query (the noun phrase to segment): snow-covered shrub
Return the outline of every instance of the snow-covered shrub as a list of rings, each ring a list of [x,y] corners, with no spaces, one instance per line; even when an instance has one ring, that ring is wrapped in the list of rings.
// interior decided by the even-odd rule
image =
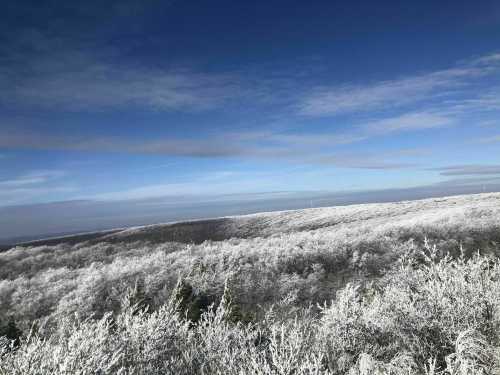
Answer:
[[[438,210],[432,201],[330,208],[249,216],[233,221],[234,233],[243,233],[242,237],[194,244],[148,242],[144,240],[132,242],[94,243],[16,248],[0,253],[0,326],[12,319],[22,334],[20,347],[7,338],[0,338],[0,374],[212,374],[423,374],[436,375],[499,374],[500,291],[499,280],[500,229],[498,197],[491,195],[486,202],[471,196],[467,209],[447,203]],[[425,245],[428,238],[436,247]],[[186,288],[178,289],[180,279]]]
[[[404,256],[385,277],[377,281],[351,283],[338,292],[336,299],[322,307],[319,313],[310,308],[292,307],[296,296],[291,295],[267,310],[260,321],[244,323],[230,319],[231,301],[228,290],[218,307],[211,306],[196,323],[185,318],[178,308],[179,301],[173,296],[154,312],[128,304],[121,312],[96,319],[67,318],[60,321],[55,331],[42,337],[34,333],[23,338],[18,348],[12,348],[6,338],[1,341],[0,374],[260,374],[264,375],[361,374],[493,375],[498,373],[500,342],[498,333],[500,325],[500,263],[490,257],[477,255],[472,258],[439,258],[437,250],[429,246],[423,261],[415,262],[415,255]]]

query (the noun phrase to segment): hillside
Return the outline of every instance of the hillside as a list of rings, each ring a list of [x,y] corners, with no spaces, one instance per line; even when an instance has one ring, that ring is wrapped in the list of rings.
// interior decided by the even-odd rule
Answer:
[[[357,228],[361,225],[374,227],[403,221],[410,225],[412,221],[418,222],[422,220],[453,220],[454,216],[461,217],[468,214],[477,215],[481,212],[487,216],[494,216],[500,208],[500,193],[468,195],[391,203],[379,203],[282,211],[200,220],[152,225],[54,238],[28,242],[20,245],[27,246],[54,245],[61,243],[69,243],[76,244],[86,241],[90,243],[105,242],[129,242],[141,240],[159,243],[163,242],[200,243],[207,240],[218,241],[234,238],[268,237],[280,233],[288,233],[321,229],[338,229]]]
[[[162,224],[39,241],[16,247],[0,254],[0,316],[4,322],[11,318],[22,332],[28,332],[35,321],[39,337],[75,338],[74,318],[91,320],[82,327],[81,335],[105,329],[91,324],[109,324],[110,314],[125,335],[132,334],[132,323],[145,328],[155,319],[176,327],[170,334],[195,340],[208,335],[221,344],[225,341],[202,329],[217,329],[212,321],[200,326],[204,320],[224,316],[236,325],[224,334],[241,336],[240,343],[255,336],[250,327],[256,325],[264,329],[266,337],[277,345],[270,332],[282,324],[297,335],[294,340],[304,340],[308,324],[313,332],[331,332],[330,344],[338,345],[331,365],[326,365],[324,343],[310,344],[319,351],[307,354],[307,364],[318,360],[316,373],[296,369],[300,374],[325,373],[345,374],[362,359],[383,364],[409,357],[421,374],[428,360],[435,358],[444,370],[445,357],[454,353],[454,343],[462,333],[496,344],[491,324],[498,325],[500,293],[498,258],[500,251],[500,194],[492,193],[393,203],[371,204],[275,212],[169,224]],[[402,316],[411,316],[423,327],[403,328]],[[229,299],[237,314],[229,318],[220,310]],[[453,314],[453,327],[442,328],[440,315]],[[158,364],[159,372],[148,367],[135,373],[170,373]],[[180,316],[172,310],[172,297],[181,304]],[[146,307],[148,312],[134,313],[133,303]],[[181,327],[186,322],[199,328],[183,332]],[[385,334],[383,341],[371,342],[369,336]],[[212,304],[222,316],[210,318]],[[180,360],[176,355],[161,352],[170,360]],[[335,301],[327,310],[317,306]],[[207,372],[191,368],[186,374]],[[282,374],[273,367],[266,374]],[[49,351],[55,347],[41,341]],[[212,358],[216,366],[222,365],[219,359]],[[226,363],[218,373],[227,373]],[[353,347],[344,347],[351,338]],[[161,342],[166,338],[161,335],[156,338]],[[389,346],[392,339],[398,347]],[[133,352],[141,358],[147,355]],[[121,364],[127,368],[135,364]]]

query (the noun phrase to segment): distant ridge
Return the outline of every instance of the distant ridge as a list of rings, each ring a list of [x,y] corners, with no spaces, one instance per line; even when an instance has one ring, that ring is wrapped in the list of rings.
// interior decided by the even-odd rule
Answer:
[[[207,241],[221,241],[231,238],[267,237],[275,234],[349,225],[369,221],[376,223],[382,220],[399,218],[406,220],[418,215],[427,214],[446,216],[450,214],[450,210],[455,209],[459,211],[478,209],[482,207],[500,207],[500,193],[475,194],[388,203],[373,203],[279,211],[205,219],[164,223],[75,234],[21,242],[15,244],[22,246],[32,246],[55,245],[63,243],[74,244],[85,242],[91,243],[104,242],[117,243],[122,242],[149,241],[155,243],[169,242],[190,243],[198,244]],[[13,247],[13,245],[6,245],[4,249]]]

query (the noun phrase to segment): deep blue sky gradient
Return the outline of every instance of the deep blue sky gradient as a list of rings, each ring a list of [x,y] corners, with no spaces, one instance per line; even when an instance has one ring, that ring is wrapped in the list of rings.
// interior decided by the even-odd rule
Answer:
[[[442,192],[495,190],[500,183],[500,3],[496,1],[207,1],[127,1],[5,1],[0,16],[0,207],[26,206],[17,220],[22,228],[24,218],[45,212],[45,203],[71,201],[104,202],[112,218],[114,204],[161,197],[191,197],[194,207],[201,197],[286,191],[301,194],[308,192],[355,192],[389,189],[436,189]],[[27,224],[18,234],[34,234],[43,230]],[[79,222],[71,230],[91,228]],[[192,217],[212,212],[202,210]],[[49,231],[56,231],[57,221]]]

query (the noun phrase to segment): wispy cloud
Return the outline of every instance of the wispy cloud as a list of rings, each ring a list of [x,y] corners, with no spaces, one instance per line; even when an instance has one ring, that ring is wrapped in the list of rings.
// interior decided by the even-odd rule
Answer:
[[[408,163],[391,161],[378,157],[372,155],[371,159],[363,156],[354,156],[350,157],[342,156],[339,157],[335,156],[327,157],[329,156],[318,158],[315,162],[326,165],[332,165],[337,167],[346,168],[366,169],[377,170],[386,170],[401,169],[412,168],[419,165],[416,163]]]
[[[372,122],[364,126],[363,129],[370,135],[419,130],[437,128],[449,125],[453,123],[453,119],[442,115],[425,112],[414,112],[410,113],[407,113],[394,117]]]
[[[189,110],[194,111],[210,109],[233,97],[237,88],[228,77],[220,76],[213,76],[187,71],[172,71],[133,69],[103,64],[90,63],[88,66],[60,71],[5,83],[0,90],[0,97],[2,101],[20,105],[76,110],[98,110],[120,108],[127,106],[133,106],[158,110]]]
[[[0,148],[14,148],[40,150],[79,151],[86,152],[90,151],[97,152],[111,152],[141,154],[175,155],[179,156],[208,157],[234,156],[243,153],[238,147],[221,141],[212,140],[208,141],[204,140],[171,139],[155,140],[131,140],[118,137],[102,138],[83,138],[67,136],[55,136],[32,133],[24,134],[26,133],[9,132],[0,135]]]
[[[62,186],[40,187],[33,186],[31,187],[23,187],[8,189],[0,189],[0,206],[15,205],[30,203],[34,200],[43,201],[43,197],[49,195],[53,196],[59,194],[75,193],[79,190],[77,188],[70,186]]]
[[[364,141],[371,138],[385,136],[394,133],[401,133],[452,126],[455,122],[455,118],[439,112],[417,112],[404,113],[380,119],[353,124],[349,130],[339,131],[317,131],[313,133],[294,133],[287,131],[262,131],[235,133],[227,135],[228,138],[238,142],[242,142],[255,141],[263,143],[270,143],[288,148],[322,147],[342,145],[346,145]]]
[[[66,174],[64,171],[56,170],[41,170],[39,171],[33,171],[13,179],[4,180],[0,180],[0,188],[19,188],[32,185],[37,185],[45,183],[49,181],[63,176]]]
[[[406,168],[414,165],[413,163],[389,162],[382,160],[380,156],[358,153],[354,155],[332,155],[332,146],[348,144],[361,141],[374,134],[381,135],[392,132],[425,129],[448,124],[445,120],[438,117],[414,114],[377,123],[361,126],[357,134],[301,134],[262,132],[251,133],[247,132],[230,134],[224,136],[217,134],[205,138],[191,139],[158,139],[153,141],[148,139],[139,139],[131,140],[118,137],[81,139],[75,137],[12,133],[0,134],[0,148],[14,148],[40,150],[142,154],[176,156],[196,158],[218,158],[223,157],[238,158],[277,159],[294,163],[338,165],[342,167],[380,169]],[[389,156],[393,159],[403,154]]]
[[[500,165],[496,164],[467,164],[465,165],[452,165],[428,169],[430,171],[439,172],[439,176],[447,177],[433,185],[438,186],[445,188],[462,187],[475,187],[475,192],[487,191],[485,190],[498,191],[500,180]]]
[[[477,187],[476,192],[480,192],[485,190],[486,188],[490,189],[493,187],[492,191],[498,191],[500,184],[500,176],[486,176],[482,177],[471,177],[453,178],[449,179],[439,182],[435,183],[434,186],[448,187],[467,186],[471,187],[473,186]]]
[[[492,112],[500,110],[500,88],[496,88],[486,93],[473,95],[472,97],[460,98],[445,100],[439,103],[442,113],[446,113],[450,115],[460,115],[469,114],[473,112]]]
[[[429,150],[423,149],[401,149],[388,152],[369,153],[365,152],[357,153],[321,156],[314,159],[313,163],[328,165],[344,168],[373,169],[371,170],[389,170],[413,168],[418,167],[419,163],[405,161],[406,158],[418,156],[420,157],[429,155]]]
[[[491,135],[493,136],[483,137],[478,140],[481,143],[495,143],[500,142],[500,135]]]
[[[8,179],[0,180],[0,199],[1,205],[18,204],[28,202],[34,198],[39,198],[45,195],[50,195],[76,192],[76,188],[67,184],[62,178],[67,175],[65,171],[57,170],[34,170],[14,178]]]
[[[329,116],[346,113],[393,109],[412,103],[416,103],[436,97],[444,99],[472,79],[484,76],[496,71],[500,68],[500,62],[495,54],[470,61],[458,67],[416,76],[374,83],[367,85],[346,85],[338,87],[319,87],[303,98],[299,105],[299,112],[304,115],[317,116]],[[483,103],[476,102],[470,104],[492,104],[489,97],[487,101]]]
[[[121,55],[126,52],[110,48],[96,48],[97,41],[86,43],[82,41],[76,42],[70,38],[49,36],[45,30],[29,29],[10,35],[10,43],[0,46],[2,57],[2,67],[0,71],[0,102],[22,107],[77,111],[85,110],[94,112],[133,106],[143,109],[156,110],[184,110],[195,111],[211,109],[236,96],[239,90],[237,82],[238,78],[227,74],[207,74],[185,65],[163,67],[131,64]]]
[[[500,165],[457,165],[453,166],[449,166],[438,168],[433,168],[432,170],[440,172],[440,175],[445,176],[461,176],[484,175],[500,175]]]
[[[269,104],[279,102],[292,91],[298,86],[293,74],[285,78],[270,78],[264,73],[260,75],[246,71],[225,71],[218,73],[208,72],[190,63],[165,61],[154,66],[131,64],[123,48],[108,48],[96,47],[96,41],[80,44],[63,37],[50,37],[44,30],[33,30],[22,31],[20,35],[12,34],[8,45],[0,45],[0,54],[3,58],[0,73],[0,102],[19,107],[63,111],[77,111],[98,112],[129,108],[152,111],[174,111],[195,112],[217,109],[244,98],[247,106],[251,103]]]
[[[216,172],[194,176],[188,181],[176,183],[166,183],[150,184],[138,187],[119,190],[82,197],[82,199],[87,199],[103,201],[129,200],[133,200],[156,197],[162,197],[175,196],[179,197],[194,196],[216,196],[223,192],[226,194],[234,194],[249,193],[273,188],[275,179],[280,175],[274,175],[274,180],[260,173],[241,173],[233,171],[216,171]]]
[[[285,145],[289,147],[331,146],[349,144],[361,141],[366,139],[366,135],[359,133],[351,133],[329,132],[324,131],[312,133],[295,133],[284,131],[256,131],[252,132],[232,133],[226,135],[228,138],[238,142],[261,142]]]
[[[498,126],[500,123],[498,120],[482,120],[478,121],[477,125],[484,128],[492,128]],[[499,137],[500,139],[500,136]]]
[[[187,64],[180,64],[154,68],[143,65],[126,64],[127,59],[120,58],[122,51],[104,52],[100,49],[78,46],[63,38],[54,38],[39,30],[29,30],[19,35],[12,35],[15,41],[6,46],[0,46],[0,50],[6,57],[0,73],[0,101],[12,105],[62,110],[93,111],[128,108],[132,106],[143,109],[165,111],[199,111],[218,108],[244,98],[246,103],[278,106],[277,111],[291,115],[325,116],[400,108],[405,105],[435,98],[452,100],[456,90],[463,88],[473,79],[483,77],[498,71],[500,62],[496,53],[462,63],[452,68],[418,75],[360,85],[350,84],[339,86],[316,87],[300,74],[300,69],[277,74],[270,72],[255,71],[250,67],[246,70],[208,73]],[[500,108],[494,92],[455,103],[456,107],[478,106]],[[290,106],[295,107],[295,113],[290,112]]]
[[[495,63],[500,63],[500,53],[495,53],[482,57],[476,59],[471,62],[471,65],[486,66],[488,66]]]

